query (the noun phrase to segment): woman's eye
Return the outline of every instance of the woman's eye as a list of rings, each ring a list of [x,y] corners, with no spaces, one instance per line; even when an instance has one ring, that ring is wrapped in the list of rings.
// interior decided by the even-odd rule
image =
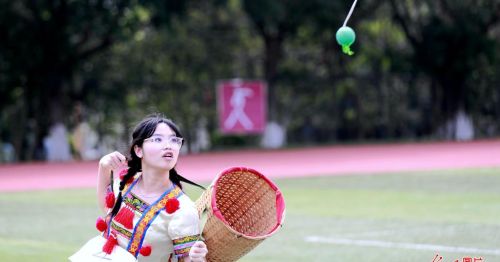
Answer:
[[[171,139],[171,143],[174,143],[179,145],[182,144],[182,138],[176,137],[172,137]]]
[[[161,143],[162,142],[162,138],[158,137],[156,137],[156,139],[155,137],[153,141],[157,143]]]

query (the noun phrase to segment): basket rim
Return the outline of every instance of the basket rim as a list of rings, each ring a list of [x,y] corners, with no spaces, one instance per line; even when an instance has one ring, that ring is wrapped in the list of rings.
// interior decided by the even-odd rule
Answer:
[[[214,181],[211,186],[213,190],[211,197],[210,203],[213,214],[221,221],[223,222],[226,227],[234,233],[239,236],[243,236],[250,239],[261,239],[266,238],[272,235],[280,228],[284,221],[285,215],[285,204],[283,196],[281,192],[277,186],[269,179],[265,176],[256,170],[252,168],[246,167],[231,167],[224,170],[218,175]],[[222,177],[228,174],[235,172],[240,172],[243,171],[249,172],[258,176],[262,179],[275,191],[276,197],[276,215],[277,217],[275,226],[266,234],[262,235],[251,235],[236,231],[231,227],[222,214],[218,208],[216,202],[216,195],[217,185]]]

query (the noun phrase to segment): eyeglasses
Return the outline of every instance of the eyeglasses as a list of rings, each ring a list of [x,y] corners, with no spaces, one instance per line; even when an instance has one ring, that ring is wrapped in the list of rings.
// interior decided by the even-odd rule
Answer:
[[[172,146],[178,148],[179,148],[182,146],[183,138],[174,136],[170,136],[166,138],[159,136],[156,136],[145,139],[143,140],[146,141],[150,141],[153,143],[160,145],[167,143]]]

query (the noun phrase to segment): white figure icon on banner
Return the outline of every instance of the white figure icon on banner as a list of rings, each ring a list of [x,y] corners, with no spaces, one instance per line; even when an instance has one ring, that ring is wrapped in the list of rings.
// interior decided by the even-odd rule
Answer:
[[[240,122],[244,129],[249,129],[253,128],[253,123],[245,113],[244,109],[245,109],[247,97],[252,97],[253,93],[252,89],[243,87],[240,79],[232,81],[233,87],[233,92],[230,99],[230,105],[232,106],[232,110],[227,118],[224,123],[225,128],[230,129],[234,127],[238,121]]]

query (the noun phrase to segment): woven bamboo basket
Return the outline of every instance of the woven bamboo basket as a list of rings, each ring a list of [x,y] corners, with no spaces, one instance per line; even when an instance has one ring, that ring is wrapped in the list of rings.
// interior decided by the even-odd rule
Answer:
[[[268,237],[276,233],[283,223],[285,215],[285,203],[281,193],[274,183],[255,170],[243,167],[235,167],[223,171],[212,183],[196,202],[196,207],[204,224],[202,235],[208,248],[207,261],[213,262],[218,261],[235,261],[246,254]]]

